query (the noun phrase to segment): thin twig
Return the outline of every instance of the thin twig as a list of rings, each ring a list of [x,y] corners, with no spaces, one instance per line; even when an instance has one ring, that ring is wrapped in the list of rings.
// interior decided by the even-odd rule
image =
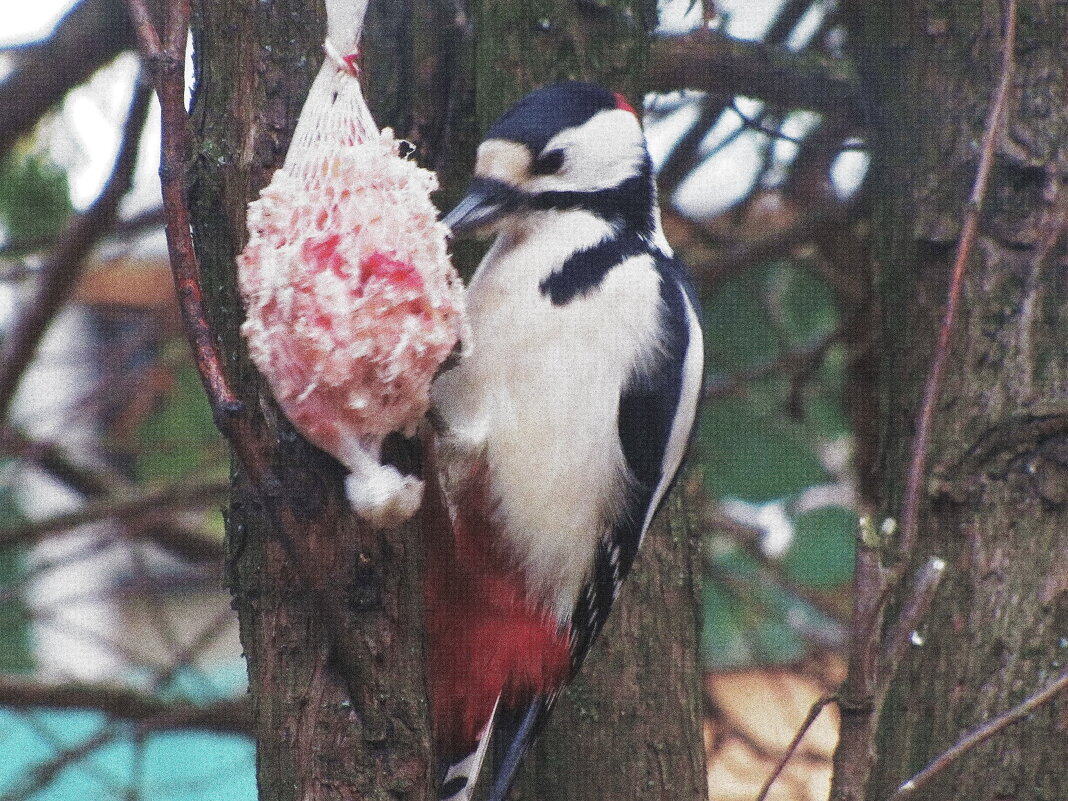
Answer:
[[[68,767],[109,744],[118,737],[118,729],[109,726],[77,744],[61,751],[52,758],[33,767],[23,778],[23,782],[0,796],[0,801],[28,801],[49,785]]]
[[[773,360],[736,373],[714,377],[708,381],[703,389],[703,397],[705,401],[729,397],[737,393],[747,385],[772,376],[783,375],[789,377],[792,384],[799,380],[812,375],[824,362],[830,348],[840,340],[842,331],[836,329],[810,343],[785,350]]]
[[[128,489],[133,485],[124,477],[103,465],[88,466],[76,463],[57,443],[32,439],[19,429],[10,425],[0,426],[0,455],[17,457],[32,462],[58,481],[84,497],[97,497]]]
[[[902,583],[918,536],[918,513],[935,406],[939,397],[966,266],[976,236],[981,205],[985,195],[998,135],[1001,129],[1012,72],[1016,24],[1016,0],[1007,0],[1000,76],[984,129],[979,166],[969,200],[958,246],[939,337],[925,385],[906,478],[906,486],[899,523],[902,530],[897,551],[897,564],[886,568],[883,558],[887,548],[888,531],[876,532],[874,524],[862,525],[856,560],[852,641],[847,677],[842,689],[840,742],[835,754],[831,799],[859,799],[871,773],[874,755],[872,746],[886,697],[907,638],[919,623],[930,604],[941,570],[930,562],[919,573],[904,601],[904,611],[889,639],[882,639],[882,623],[892,591]]]
[[[720,508],[709,505],[701,517],[706,530],[720,532],[728,537],[757,564],[761,573],[760,582],[780,586],[789,593],[815,609],[827,619],[825,626],[821,626],[821,646],[839,648],[844,644],[846,628],[842,621],[841,609],[819,592],[811,589],[788,576],[782,562],[769,557],[759,545],[763,530],[735,520]]]
[[[947,565],[941,558],[931,557],[919,571],[906,596],[905,602],[893,628],[885,638],[881,656],[880,675],[876,690],[877,698],[885,695],[903,657],[913,639],[914,633],[929,612]]]
[[[135,2],[128,2],[127,6],[135,29],[135,33],[140,47],[145,56],[151,58],[157,57],[162,53],[163,47],[154,23],[152,20],[146,4],[139,0]]]
[[[56,731],[57,726],[43,714],[33,709],[14,710],[28,729],[52,750],[54,756],[70,750],[69,735],[64,737],[62,733]],[[123,790],[121,783],[102,766],[91,760],[81,759],[78,766],[80,772],[91,777],[116,798],[121,797]],[[44,766],[39,762],[35,770]]]
[[[874,691],[878,681],[881,622],[885,605],[885,590],[892,582],[882,562],[882,544],[869,519],[863,518],[859,522],[856,549],[850,643],[846,678],[840,690],[840,736],[834,755],[831,799],[859,799],[861,795],[855,786],[845,790],[846,785],[864,785],[871,768],[872,738],[878,722],[880,707]]]
[[[153,689],[158,689],[167,685],[173,678],[178,671],[187,666],[201,654],[224,633],[225,628],[233,619],[235,614],[233,610],[227,607],[216,615],[188,644],[176,651],[170,665],[159,672],[151,685]]]
[[[114,221],[120,201],[130,187],[137,158],[140,137],[150,104],[150,88],[138,82],[123,129],[121,143],[112,172],[100,194],[89,208],[71,219],[40,271],[32,296],[17,317],[0,350],[0,420],[9,417],[10,406],[23,375],[32,361],[44,334],[68,297],[84,261],[97,241],[107,232]]]
[[[832,703],[838,703],[838,695],[827,695],[814,702],[791,742],[772,772],[765,782],[755,801],[765,801],[770,789],[794,754],[803,739],[825,706]]]
[[[199,729],[217,732],[247,734],[251,729],[251,710],[245,698],[216,701],[201,706],[185,701],[175,701],[131,688],[118,687],[106,684],[73,682],[61,684],[47,684],[10,676],[0,676],[0,706],[13,708],[40,707],[99,711],[113,718],[137,723],[145,727],[173,729]]]
[[[774,615],[778,612],[769,600],[754,589],[772,585],[776,580],[774,572],[760,567],[753,576],[743,576],[711,561],[704,566],[705,574],[715,585],[739,605],[749,609],[759,610],[762,615]],[[804,640],[807,652],[814,653],[840,650],[848,639],[846,629],[831,616],[834,610],[828,610],[827,619],[818,623],[806,621],[807,615],[795,620],[791,614],[784,622],[787,626]],[[824,610],[800,594],[796,594],[797,599],[823,614]],[[780,588],[788,593],[794,593],[790,586],[782,584]]]
[[[114,496],[91,502],[79,509],[16,527],[0,528],[0,547],[4,547],[38,541],[44,538],[65,532],[77,526],[104,520],[128,520],[160,512],[200,507],[218,502],[225,498],[229,490],[229,481],[209,481],[205,482],[179,483],[156,490],[142,491],[126,496]]]
[[[914,547],[918,531],[918,514],[935,408],[941,393],[942,380],[950,349],[950,344],[966,267],[977,233],[981,207],[984,199],[995,154],[997,139],[1002,127],[1013,70],[1016,33],[1016,0],[1007,0],[1000,78],[985,124],[979,166],[968,204],[959,240],[938,340],[923,392],[922,402],[906,478],[906,485],[900,521],[901,531],[901,562],[905,564]]]
[[[763,135],[774,141],[776,140],[783,141],[796,145],[802,145],[805,138],[791,136],[783,133],[781,124],[777,127],[766,125],[763,121],[764,114],[762,113],[757,117],[751,117],[743,112],[738,106],[736,99],[732,99],[728,107],[739,119],[743,129],[755,132]]]
[[[32,440],[21,431],[9,425],[0,427],[0,455],[12,456],[29,461],[69,488],[85,498],[98,499],[98,509],[106,509],[109,503],[126,503],[139,491],[135,485],[120,474],[101,464],[88,465],[78,464],[56,443]],[[172,521],[146,521],[147,525],[140,524],[137,520],[123,516],[130,536],[139,539],[147,539],[168,550],[194,562],[221,560],[224,554],[222,541],[194,528],[177,525]],[[80,514],[96,515],[91,509],[74,512],[75,517]],[[4,545],[4,530],[0,528],[0,548]]]
[[[1009,726],[1021,720],[1068,688],[1068,671],[1065,671],[1047,687],[1006,712],[974,729],[937,757],[922,770],[898,788],[888,801],[900,801],[911,797],[935,776],[967,752]]]
[[[130,217],[115,221],[111,227],[110,235],[117,238],[134,237],[159,228],[164,222],[162,208],[158,207],[140,212]],[[55,247],[57,240],[55,236],[46,236],[0,245],[0,260],[7,261],[20,259],[32,254]],[[17,281],[37,275],[38,270],[24,264],[0,265],[0,281]]]
[[[66,767],[81,761],[92,752],[111,743],[128,730],[116,721],[135,722],[137,726],[135,737],[146,732],[173,729],[204,729],[223,733],[250,734],[252,729],[252,712],[247,698],[223,699],[204,706],[162,698],[154,694],[166,687],[176,672],[192,660],[219,635],[224,626],[231,620],[233,612],[228,609],[219,614],[187,645],[178,651],[168,666],[158,669],[147,691],[103,685],[73,683],[49,686],[23,681],[13,677],[0,678],[0,703],[16,710],[23,709],[28,724],[34,725],[33,717],[26,714],[30,709],[45,706],[98,710],[111,716],[112,721],[89,739],[68,749],[52,743],[57,752],[51,759],[36,766],[23,785],[11,790],[1,801],[20,801],[34,796],[54,781]],[[43,730],[36,733],[48,741],[49,731]],[[93,765],[82,763],[80,769],[92,771]],[[108,776],[99,776],[99,780],[106,783]]]
[[[19,615],[37,626],[80,641],[85,645],[101,650],[112,656],[119,656],[132,667],[154,673],[164,668],[158,658],[138,650],[140,644],[126,644],[120,638],[118,633],[112,635],[93,629],[93,618],[70,617],[67,613],[81,603],[98,603],[113,599],[113,594],[105,592],[87,592],[68,596],[49,608],[22,608],[17,610]]]
[[[701,144],[706,138],[711,128],[721,115],[726,103],[719,97],[705,96],[696,100],[699,110],[697,118],[684,134],[676,141],[657,173],[656,178],[661,196],[670,199],[686,177],[690,174],[705,157],[701,150]]]
[[[193,246],[187,203],[186,163],[191,147],[185,102],[184,59],[189,10],[186,0],[171,2],[164,48],[143,0],[129,0],[130,14],[135,23],[139,43],[160,101],[162,120],[161,179],[168,248],[185,330],[218,425],[226,433],[229,421],[242,407],[225,378],[221,355],[206,316],[201,285],[199,263]]]
[[[36,559],[19,571],[18,575],[4,581],[0,589],[0,605],[15,602],[22,605],[27,593],[27,588],[52,571],[74,567],[81,569],[85,563],[114,546],[114,541],[107,537],[98,537],[67,551],[57,558],[44,560]]]
[[[714,702],[706,699],[706,717],[714,722],[718,741],[725,739],[738,741],[761,762],[769,762],[781,758],[781,751],[772,743],[765,742],[742,721],[736,720]],[[807,768],[818,770],[825,769],[829,761],[826,756],[814,751],[795,751],[792,759],[805,762]],[[716,752],[720,749],[714,743],[712,752]]]

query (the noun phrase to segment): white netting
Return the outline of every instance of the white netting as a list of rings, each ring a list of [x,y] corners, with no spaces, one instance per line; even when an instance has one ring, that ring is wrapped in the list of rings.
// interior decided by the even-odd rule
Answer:
[[[332,57],[328,57],[313,83],[297,124],[283,168],[289,174],[307,181],[321,180],[318,171],[322,159],[351,147],[361,145],[379,137],[379,132],[364,99],[359,81]]]
[[[242,328],[254,362],[267,379],[283,411],[307,439],[336,457],[352,472],[345,485],[356,512],[378,525],[393,525],[411,515],[419,505],[420,483],[378,463],[382,439],[392,431],[411,431],[428,409],[430,380],[459,339],[463,325],[461,285],[447,257],[444,229],[428,196],[437,187],[435,176],[399,155],[399,145],[389,128],[379,133],[366,106],[349,57],[328,58],[312,86],[284,165],[248,210],[249,241],[239,260],[239,285],[248,316]],[[331,40],[337,47],[335,19],[331,10]]]

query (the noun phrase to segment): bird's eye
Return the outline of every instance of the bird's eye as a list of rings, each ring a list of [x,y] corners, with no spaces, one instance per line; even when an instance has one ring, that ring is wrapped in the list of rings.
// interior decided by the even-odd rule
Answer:
[[[560,149],[555,149],[540,155],[534,162],[531,171],[533,175],[549,175],[557,173],[563,165],[564,161],[564,151]]]

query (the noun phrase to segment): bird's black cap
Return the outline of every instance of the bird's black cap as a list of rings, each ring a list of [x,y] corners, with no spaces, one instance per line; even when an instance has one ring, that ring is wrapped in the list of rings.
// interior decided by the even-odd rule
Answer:
[[[562,130],[584,124],[598,112],[619,108],[633,111],[621,95],[597,84],[574,81],[568,81],[549,85],[528,94],[494,123],[487,132],[485,139],[503,139],[527,145],[534,154],[540,153],[551,139]]]

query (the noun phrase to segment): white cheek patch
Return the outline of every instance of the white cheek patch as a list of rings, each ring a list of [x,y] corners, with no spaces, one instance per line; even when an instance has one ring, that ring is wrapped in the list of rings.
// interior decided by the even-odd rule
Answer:
[[[475,176],[501,181],[514,186],[520,186],[528,177],[532,160],[532,154],[526,146],[518,143],[500,139],[492,139],[484,142],[478,147],[475,171]]]
[[[646,157],[644,138],[640,124],[634,115],[622,109],[613,109],[600,112],[582,125],[562,131],[547,144],[543,152],[559,149],[565,151],[564,167],[556,174],[529,180],[524,188],[532,193],[551,191],[595,191],[617,186],[637,173]]]

